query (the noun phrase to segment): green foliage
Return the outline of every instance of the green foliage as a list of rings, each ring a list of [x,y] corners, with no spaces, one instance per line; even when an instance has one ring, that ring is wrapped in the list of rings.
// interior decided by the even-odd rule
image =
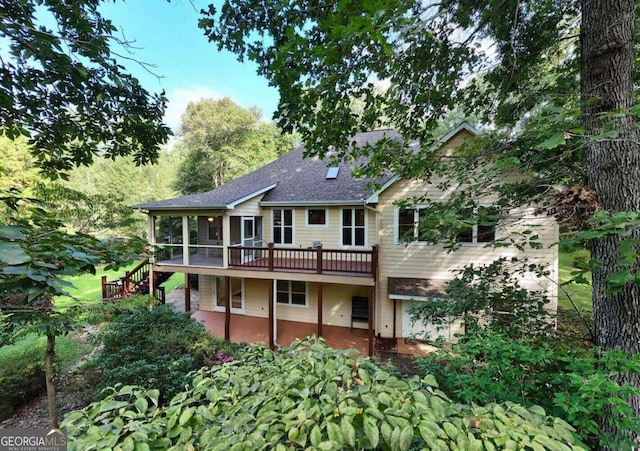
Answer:
[[[259,122],[260,114],[255,108],[246,110],[237,105],[227,97],[219,100],[204,99],[197,103],[190,103],[182,117],[182,123],[178,134],[183,138],[181,144],[185,153],[184,159],[180,165],[174,187],[183,194],[188,194],[208,191],[249,172],[292,149],[287,147],[294,142],[281,137],[273,125]]]
[[[53,179],[77,165],[89,165],[97,153],[109,158],[132,154],[136,165],[153,161],[158,157],[158,146],[166,141],[170,132],[162,123],[166,99],[159,95],[150,95],[112,56],[110,46],[114,40],[126,46],[123,42],[114,37],[116,27],[98,12],[99,0],[85,0],[69,5],[55,1],[26,0],[4,4],[0,16],[0,30],[4,38],[6,51],[1,62],[2,74],[0,85],[0,126],[11,140],[21,135],[29,137],[34,163]]]
[[[525,260],[503,258],[498,259],[487,265],[478,266],[471,264],[458,271],[456,277],[449,282],[443,296],[434,298],[428,302],[413,303],[409,310],[413,321],[430,322],[441,327],[448,327],[451,322],[462,320],[466,333],[475,333],[482,329],[501,331],[513,337],[529,336],[544,334],[553,326],[551,315],[544,307],[550,301],[543,291],[528,290],[520,285],[521,276],[529,274],[542,278],[546,273],[545,268],[529,263]]]
[[[640,419],[635,416],[628,402],[629,396],[640,394],[640,390],[627,383],[618,385],[611,377],[622,374],[640,374],[640,358],[617,352],[608,352],[598,356],[598,349],[568,348],[557,342],[512,337],[491,331],[483,331],[478,333],[461,336],[449,349],[417,359],[416,363],[423,374],[434,374],[442,389],[455,400],[463,403],[514,402],[527,406],[540,405],[551,415],[563,418],[577,430],[583,441],[591,446],[596,446],[599,440],[604,444],[610,444],[615,449],[631,450],[633,446],[626,435],[628,431],[640,432]],[[617,435],[604,435],[597,421],[609,414],[612,422],[622,431]]]
[[[158,390],[145,390],[129,386],[116,389],[104,400],[67,416],[62,426],[67,428],[70,450],[83,449],[87,446],[132,448],[145,445],[150,449],[248,449],[391,449],[398,450],[421,449],[489,449],[527,447],[534,449],[583,449],[575,439],[571,427],[561,420],[547,417],[541,407],[524,408],[513,403],[466,406],[452,403],[438,388],[433,377],[402,379],[392,376],[367,359],[354,360],[346,353],[327,348],[322,340],[311,339],[293,344],[277,353],[260,347],[250,348],[240,360],[194,372],[190,385],[172,399],[168,406],[160,407]]]
[[[12,344],[0,347],[0,421],[11,415],[14,408],[41,394],[45,388],[45,381],[44,356],[46,344],[46,338],[30,334]],[[57,347],[57,367],[62,368],[67,367],[79,357],[81,351],[76,343],[69,337],[63,337],[58,340]]]
[[[169,305],[147,308],[127,313],[131,306],[118,308],[115,304],[110,307],[109,313],[110,321],[98,336],[98,341],[104,346],[96,358],[97,365],[103,373],[103,379],[97,387],[98,391],[118,383],[158,389],[160,393],[160,402],[164,403],[184,388],[189,372],[217,360],[217,351],[235,352],[236,346],[214,339],[202,326],[186,314],[175,313]],[[147,303],[143,297],[139,302]]]
[[[591,261],[590,251],[587,249],[582,249],[571,252],[570,257],[572,263],[575,268],[586,270],[590,268],[590,259]]]

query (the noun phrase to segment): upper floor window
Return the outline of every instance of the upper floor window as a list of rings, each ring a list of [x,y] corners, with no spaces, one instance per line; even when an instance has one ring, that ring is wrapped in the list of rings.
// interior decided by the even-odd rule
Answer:
[[[364,208],[344,208],[342,211],[342,222],[341,226],[342,236],[342,245],[349,246],[364,246],[366,239],[366,213]]]
[[[398,209],[397,234],[396,241],[399,242],[424,241],[424,237],[420,234],[418,225],[419,221],[423,214],[424,208],[416,207],[418,208],[402,208]]]
[[[285,304],[303,306],[307,306],[307,291],[306,282],[302,281],[277,280],[276,287],[276,301],[281,304]]]
[[[462,229],[457,233],[456,238],[458,242],[465,243],[474,244],[490,242],[496,239],[496,234],[498,213],[498,209],[494,207],[479,207],[475,209],[469,209],[463,210],[463,217],[469,219],[473,218],[475,222]],[[413,207],[411,208],[401,208],[397,209],[397,225],[396,242],[428,241],[425,234],[420,232],[419,223],[425,212],[425,207]]]
[[[487,207],[481,206],[474,209],[467,209],[463,211],[464,217],[474,218],[474,223],[457,233],[457,241],[464,243],[474,244],[490,242],[496,240],[496,235],[498,219],[498,209],[495,207]]]
[[[306,225],[308,226],[315,227],[326,226],[328,225],[327,210],[325,209],[313,209],[309,208],[307,210]]]
[[[274,209],[272,212],[272,236],[274,244],[293,244],[293,210],[289,209]]]

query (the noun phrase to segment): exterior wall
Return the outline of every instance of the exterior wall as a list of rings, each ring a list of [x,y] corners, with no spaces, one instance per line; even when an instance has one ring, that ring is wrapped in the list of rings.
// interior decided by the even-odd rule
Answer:
[[[323,287],[323,324],[335,326],[351,327],[351,300],[353,296],[368,296],[368,288],[363,286],[345,285],[325,283]],[[307,306],[296,306],[276,303],[275,308],[277,319],[309,323],[317,323],[317,283],[307,282]],[[244,279],[245,297],[245,314],[249,316],[268,318],[268,300],[269,280],[257,279]],[[213,284],[214,276],[200,275],[199,280],[200,310],[213,311]],[[358,322],[354,324],[354,328],[368,328],[366,323]]]
[[[320,241],[325,248],[370,249],[372,245],[377,243],[376,236],[376,226],[375,213],[368,209],[366,211],[366,223],[367,231],[366,235],[365,246],[341,246],[341,220],[342,208],[338,206],[316,207],[320,209],[325,208],[327,211],[328,225],[324,226],[306,226],[307,210],[314,207],[297,206],[297,207],[272,207],[262,209],[262,213],[264,217],[264,231],[265,243],[273,241],[272,226],[272,209],[277,208],[294,209],[294,242],[292,247],[311,247],[315,241]],[[349,208],[359,208],[357,207],[346,207]]]
[[[226,213],[230,216],[261,216],[262,214],[261,209],[259,205],[260,200],[262,199],[263,195],[259,195],[237,205],[231,210]]]
[[[507,218],[499,225],[497,236],[501,237],[528,229],[539,235],[542,245],[540,249],[527,249],[525,254],[514,247],[493,249],[482,244],[463,244],[461,248],[453,252],[449,252],[441,245],[433,245],[422,242],[396,243],[396,221],[397,209],[393,202],[417,196],[425,196],[435,201],[447,199],[457,187],[453,186],[444,192],[436,188],[441,180],[435,179],[428,185],[416,180],[399,180],[379,195],[380,228],[377,235],[380,243],[379,266],[379,280],[377,293],[376,332],[385,337],[391,336],[393,321],[393,302],[388,295],[388,277],[450,279],[454,277],[453,270],[462,268],[469,263],[477,265],[488,264],[502,256],[528,257],[531,262],[546,264],[551,272],[550,279],[556,279],[558,274],[557,247],[552,245],[558,241],[558,228],[553,217],[534,216],[533,209],[517,209],[510,211]],[[549,308],[555,310],[557,306],[557,285],[546,279],[542,280],[530,276],[522,280],[523,285],[529,289],[546,290],[551,300]],[[402,325],[402,307],[405,303],[397,301],[396,328],[398,337],[403,336]],[[466,134],[460,134],[444,146],[443,151],[446,152],[453,147],[461,144]],[[480,203],[489,205],[497,200],[495,195],[480,199]]]
[[[214,278],[212,276],[198,275],[199,297],[199,310],[214,311],[213,290],[214,292],[213,283]]]

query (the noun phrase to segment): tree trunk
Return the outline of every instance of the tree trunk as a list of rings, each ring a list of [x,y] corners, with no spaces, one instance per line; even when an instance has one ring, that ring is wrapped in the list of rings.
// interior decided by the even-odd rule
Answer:
[[[58,429],[59,427],[58,416],[56,406],[56,391],[54,381],[54,377],[55,375],[53,366],[55,354],[55,342],[56,338],[54,334],[47,334],[47,342],[45,359],[46,381],[47,396],[49,420],[51,429]]]
[[[602,118],[601,113],[624,112],[633,105],[634,33],[634,0],[582,0],[581,49],[581,72],[582,120],[587,132],[587,177],[589,185],[595,189],[601,208],[609,212],[640,211],[640,146],[633,116],[626,114],[617,115],[615,127],[620,133],[616,138],[597,138],[611,118]],[[629,282],[615,295],[607,291],[607,277],[622,269],[618,264],[620,236],[593,240],[591,247],[591,257],[600,264],[593,271],[593,301],[596,344],[605,349],[620,349],[632,355],[640,352],[640,286]],[[618,378],[619,383],[628,382],[640,388],[640,378],[636,375],[623,375]],[[636,412],[640,416],[640,399],[634,398],[629,401]],[[602,426],[604,432],[617,433],[610,423],[606,422]],[[639,230],[630,230],[628,238],[640,238]]]

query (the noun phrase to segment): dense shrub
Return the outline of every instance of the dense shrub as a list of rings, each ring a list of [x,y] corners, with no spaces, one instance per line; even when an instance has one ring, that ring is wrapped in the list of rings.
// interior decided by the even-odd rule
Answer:
[[[612,444],[614,449],[632,449],[632,444],[626,441],[626,436],[616,437],[603,436],[598,426],[598,417],[610,412],[614,423],[624,431],[640,431],[640,423],[625,400],[632,394],[639,395],[640,391],[628,385],[620,386],[609,379],[611,375],[625,373],[640,373],[640,361],[637,357],[631,358],[621,353],[608,352],[598,356],[597,349],[567,348],[555,342],[544,342],[523,338],[514,339],[506,335],[487,331],[462,336],[450,349],[418,359],[416,363],[424,374],[434,374],[442,389],[455,400],[466,403],[515,402],[528,406],[540,405],[552,415],[563,418],[575,427],[585,442],[595,446],[599,438],[601,442]]]
[[[226,352],[232,355],[241,348],[213,337],[198,323],[186,314],[174,312],[170,306],[166,305],[151,309],[145,308],[135,312],[115,316],[105,327],[97,338],[104,346],[96,358],[98,367],[103,373],[103,378],[98,387],[98,391],[117,383],[138,385],[148,388],[157,388],[160,392],[160,401],[164,402],[183,389],[188,380],[187,376],[189,372],[214,363],[217,359],[218,352]]]
[[[451,323],[461,321],[467,334],[486,329],[497,331],[516,337],[542,335],[546,334],[555,325],[554,318],[545,307],[550,303],[545,291],[528,290],[521,285],[522,277],[531,276],[542,278],[548,275],[548,270],[541,266],[528,263],[526,259],[511,259],[502,257],[486,265],[468,265],[457,271],[455,278],[448,283],[445,293],[441,296],[432,298],[429,302],[414,303],[408,310],[414,322],[430,323],[446,328]]]
[[[438,389],[433,377],[396,378],[366,359],[354,360],[344,353],[327,348],[321,339],[293,343],[289,348],[276,352],[257,347],[248,350],[242,359],[198,371],[187,389],[177,394],[167,407],[159,407],[157,390],[146,391],[130,386],[122,387],[100,402],[67,416],[62,425],[68,430],[69,450],[114,448],[127,449],[168,449],[255,450],[318,449],[322,450],[363,449],[407,450],[412,449],[530,449],[577,450],[584,449],[575,439],[571,427],[562,420],[548,417],[541,407],[524,408],[513,403],[466,406],[453,403]]]
[[[573,266],[579,269],[588,270],[590,269],[590,263],[591,257],[589,249],[580,249],[570,253],[571,262]]]

